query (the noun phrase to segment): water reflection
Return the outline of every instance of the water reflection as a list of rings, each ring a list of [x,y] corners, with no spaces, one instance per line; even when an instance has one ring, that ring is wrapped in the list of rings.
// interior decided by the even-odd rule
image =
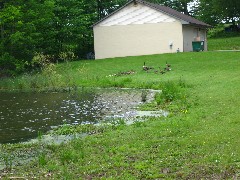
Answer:
[[[141,101],[141,91],[133,90],[99,90],[88,89],[86,90],[81,90],[70,93],[4,93],[0,92],[0,143],[12,143],[27,140],[36,137],[39,131],[45,132],[57,126],[64,124],[73,124],[96,123],[106,117],[116,116],[120,117],[130,113]]]

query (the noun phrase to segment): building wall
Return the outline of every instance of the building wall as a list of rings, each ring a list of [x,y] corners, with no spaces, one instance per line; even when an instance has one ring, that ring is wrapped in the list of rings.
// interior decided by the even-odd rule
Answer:
[[[180,21],[176,21],[172,22],[169,22],[141,24],[137,24],[105,26],[98,25],[94,27],[94,38],[95,58],[98,59],[117,57],[133,56],[144,55],[156,54],[177,52],[177,50],[183,51],[183,46],[182,25]]]
[[[204,41],[205,45],[204,50],[207,51],[207,42],[206,29],[203,29],[192,26],[183,25],[183,48],[184,52],[188,52],[193,51],[192,45],[192,41],[198,40],[203,41]]]

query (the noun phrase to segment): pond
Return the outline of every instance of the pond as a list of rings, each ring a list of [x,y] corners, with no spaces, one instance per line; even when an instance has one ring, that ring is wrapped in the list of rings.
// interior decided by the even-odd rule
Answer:
[[[143,90],[123,89],[83,89],[75,91],[69,92],[45,93],[23,92],[13,92],[9,93],[5,92],[0,92],[0,143],[13,143],[26,141],[37,137],[39,132],[44,133],[63,124],[76,124],[97,123],[105,118],[118,117],[124,117],[129,116],[142,101]],[[148,93],[147,98],[149,100],[153,98],[153,93]]]

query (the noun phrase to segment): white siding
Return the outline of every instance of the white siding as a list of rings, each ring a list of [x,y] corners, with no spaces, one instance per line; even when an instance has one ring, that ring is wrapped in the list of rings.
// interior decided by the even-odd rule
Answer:
[[[182,26],[181,22],[177,21],[170,23],[145,24],[139,25],[105,26],[94,26],[94,32],[95,58],[98,59],[117,57],[132,56],[144,55],[155,54],[176,52],[179,47],[179,51],[183,51],[183,45]],[[172,44],[172,47],[169,45]]]

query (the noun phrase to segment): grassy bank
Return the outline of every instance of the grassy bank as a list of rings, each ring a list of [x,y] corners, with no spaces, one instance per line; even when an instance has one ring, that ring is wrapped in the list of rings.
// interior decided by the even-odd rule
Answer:
[[[18,177],[48,179],[158,179],[231,179],[240,177],[240,146],[239,137],[240,123],[239,119],[240,93],[239,75],[240,69],[240,57],[238,52],[204,52],[200,53],[184,53],[120,58],[92,61],[82,61],[56,65],[55,69],[45,74],[27,75],[10,80],[6,79],[0,82],[1,89],[42,89],[49,87],[57,89],[63,87],[87,86],[104,87],[130,87],[143,88],[164,89],[168,83],[173,83],[184,97],[177,96],[174,90],[165,96],[169,97],[176,96],[171,103],[162,103],[149,105],[150,108],[167,108],[172,114],[166,118],[152,118],[145,122],[138,122],[128,127],[123,123],[113,128],[107,128],[84,138],[74,140],[70,143],[57,146],[42,145],[45,153],[40,153],[38,159],[30,164],[24,166],[9,168],[2,177],[7,179],[9,177]],[[143,63],[158,70],[158,66],[165,67],[166,61],[171,65],[172,71],[163,74],[152,71],[146,72],[142,70]],[[1,151],[7,148],[2,146]]]

